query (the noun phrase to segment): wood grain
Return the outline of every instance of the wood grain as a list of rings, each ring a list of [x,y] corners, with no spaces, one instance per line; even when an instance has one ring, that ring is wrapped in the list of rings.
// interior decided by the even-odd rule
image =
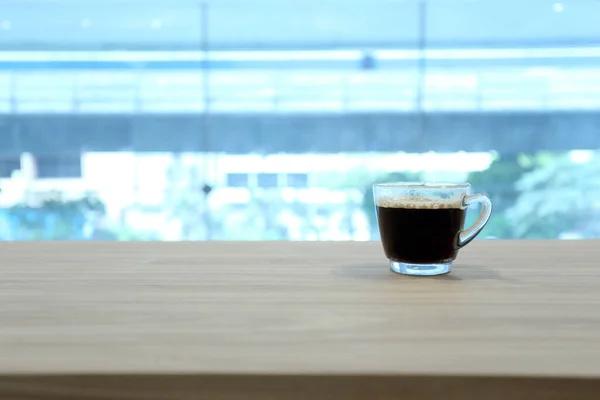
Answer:
[[[35,243],[0,243],[0,398],[21,399],[87,398],[94,399],[135,399],[208,398],[212,399],[285,398],[395,398],[443,399],[474,398],[598,399],[600,387],[600,241],[477,241],[462,250],[450,276],[421,278],[407,277],[390,273],[379,243],[285,243],[278,242],[120,243],[107,242]]]

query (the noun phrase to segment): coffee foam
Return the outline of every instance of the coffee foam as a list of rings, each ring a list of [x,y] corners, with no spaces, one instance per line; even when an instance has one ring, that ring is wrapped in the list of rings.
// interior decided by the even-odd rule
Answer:
[[[463,209],[462,199],[455,199],[447,200],[423,198],[392,198],[383,196],[376,200],[376,205],[380,207],[389,208],[421,209]]]

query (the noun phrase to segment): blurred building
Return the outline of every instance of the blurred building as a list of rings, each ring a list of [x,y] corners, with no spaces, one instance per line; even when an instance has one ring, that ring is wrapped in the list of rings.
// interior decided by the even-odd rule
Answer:
[[[175,1],[54,2],[2,0],[0,46],[0,174],[7,176],[23,152],[32,153],[38,161],[38,176],[78,176],[81,151],[259,153],[321,153],[379,151],[495,151],[505,152],[597,148],[600,144],[600,68],[600,49],[596,42],[600,29],[594,21],[598,4],[590,0],[556,6],[556,1],[488,2],[470,0],[343,2],[289,1],[284,5],[269,1]],[[364,68],[365,56],[369,58],[369,68]]]
[[[496,152],[506,154],[595,149],[600,148],[600,25],[596,23],[600,5],[597,1],[508,0],[501,2],[469,0],[291,0],[282,2],[267,0],[149,0],[78,0],[0,0],[0,185],[7,188],[0,202],[21,192],[54,190],[77,193],[94,190],[119,210],[132,203],[160,204],[174,187],[168,171],[183,159],[192,159],[196,176],[187,178],[187,188],[229,188],[237,194],[227,197],[217,190],[210,193],[213,198],[242,199],[242,190],[295,188],[299,192],[315,186],[320,174],[344,174],[358,167],[382,172],[432,169],[471,171],[487,167],[471,158],[464,169],[457,160],[434,162],[425,158],[404,163],[397,160],[407,154],[427,152],[457,154]]]

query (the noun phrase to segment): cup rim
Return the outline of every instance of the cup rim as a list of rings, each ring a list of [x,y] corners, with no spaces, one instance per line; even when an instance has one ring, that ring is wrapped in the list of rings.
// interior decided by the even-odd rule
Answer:
[[[469,183],[461,183],[439,182],[383,182],[373,184],[373,187],[388,188],[397,188],[420,189],[467,189],[472,187]]]

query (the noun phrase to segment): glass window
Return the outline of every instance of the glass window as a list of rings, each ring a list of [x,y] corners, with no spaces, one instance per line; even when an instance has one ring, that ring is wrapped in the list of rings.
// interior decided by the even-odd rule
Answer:
[[[276,2],[264,0],[119,2],[119,8],[103,2],[4,0],[0,17],[0,214],[13,221],[0,236],[7,239],[86,238],[189,240],[233,239],[362,240],[378,237],[370,185],[383,180],[471,181],[475,190],[490,194],[496,208],[481,238],[600,238],[600,212],[593,200],[600,185],[600,50],[598,46],[600,2],[593,0],[565,1],[379,0]],[[48,216],[48,222],[62,215],[72,219],[61,224],[45,223],[33,228],[21,223],[15,207]],[[62,207],[71,210],[54,215],[58,191]],[[57,225],[73,227],[69,234],[51,231]],[[53,208],[44,209],[41,199],[51,199]],[[36,193],[35,202],[26,193]]]
[[[278,174],[272,173],[259,173],[257,176],[257,182],[259,187],[266,188],[274,188],[278,187]]]
[[[296,173],[290,173],[286,175],[287,181],[287,186],[299,188],[306,188],[308,185],[308,174]]]
[[[228,174],[227,175],[227,186],[230,187],[248,187],[249,185],[249,178],[248,174],[236,173],[230,173]]]

